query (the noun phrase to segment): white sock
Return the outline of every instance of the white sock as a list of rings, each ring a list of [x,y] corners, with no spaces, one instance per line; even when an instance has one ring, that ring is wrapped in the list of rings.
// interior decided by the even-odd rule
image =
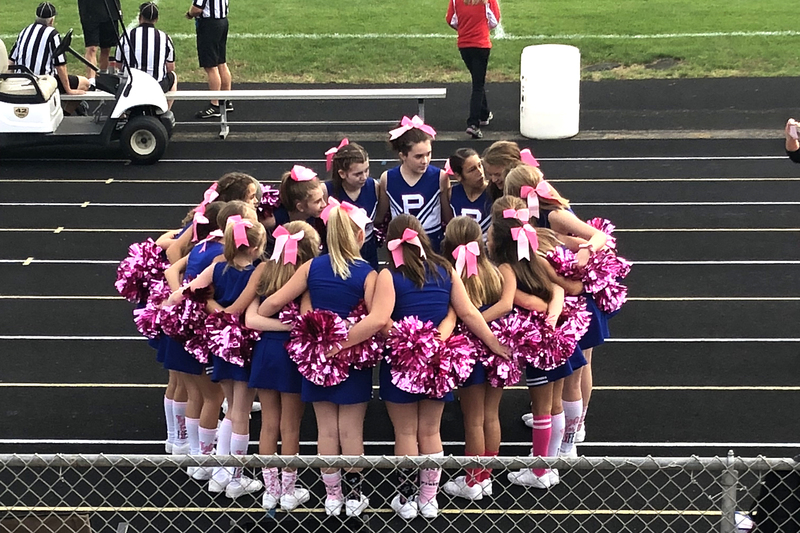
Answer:
[[[226,417],[221,423],[218,429],[217,447],[217,451],[216,455],[231,455],[232,421]],[[213,478],[219,482],[224,483],[231,478],[234,472],[233,467],[214,467]]]
[[[168,398],[165,395],[164,400],[164,410],[166,423],[167,433],[167,442],[174,444],[176,435],[175,428],[175,422],[173,410],[173,400]]]
[[[247,453],[249,442],[249,434],[240,434],[232,433],[230,442],[231,452],[232,455],[242,456],[247,455]],[[242,468],[234,468],[233,480],[241,479],[242,475]]]
[[[560,449],[563,454],[571,453],[575,445],[575,436],[582,418],[583,407],[582,400],[576,401],[562,401],[565,418],[565,430]]]
[[[211,455],[213,451],[217,436],[217,428],[209,429],[200,427],[198,431],[200,451],[201,455]]]
[[[556,457],[564,435],[565,425],[565,414],[562,410],[562,412],[551,417],[552,430],[548,446],[548,457]]]
[[[185,418],[186,422],[187,438],[190,445],[190,455],[196,455],[200,454],[199,427],[200,422],[199,419],[189,418]]]
[[[175,429],[176,435],[175,440],[175,444],[179,446],[186,444],[188,437],[187,432],[185,412],[186,412],[187,402],[183,402],[173,401],[173,412],[175,423]]]

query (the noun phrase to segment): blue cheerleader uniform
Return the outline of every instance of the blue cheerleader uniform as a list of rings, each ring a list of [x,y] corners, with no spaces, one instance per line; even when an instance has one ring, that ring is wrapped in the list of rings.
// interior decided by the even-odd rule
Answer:
[[[214,298],[222,307],[226,307],[234,303],[244,290],[255,268],[252,264],[241,270],[236,269],[225,262],[220,262],[215,265],[213,273]],[[226,362],[214,354],[212,381],[216,382],[227,380],[249,382],[250,372],[249,366],[243,367]]]
[[[302,377],[298,370],[295,362],[291,360],[285,346],[290,337],[290,331],[264,331],[254,347],[250,372],[249,388],[274,390],[283,393],[301,394]],[[278,313],[271,318],[279,318]]]
[[[361,250],[361,256],[365,260],[376,270],[378,269],[377,241],[374,232],[374,222],[376,214],[378,200],[376,190],[376,181],[369,176],[361,189],[358,197],[355,201],[342,188],[337,195],[333,195],[333,182],[325,182],[327,193],[329,197],[333,197],[340,202],[347,202],[364,209],[369,217],[371,221],[365,229],[365,240]]]
[[[470,201],[462,184],[456,184],[451,188],[450,206],[454,216],[467,216],[477,221],[480,226],[485,239],[491,224],[491,213],[492,201],[489,195],[488,186],[474,201]]]
[[[326,228],[324,221],[320,218],[314,217],[308,217],[305,221],[315,229],[320,236],[323,253],[327,253]],[[290,215],[287,209],[281,205],[273,210],[273,217],[277,226],[283,225],[291,221]],[[266,248],[266,252],[267,258],[272,252],[275,244],[275,240],[271,232],[268,232]]]
[[[429,272],[422,288],[418,287],[401,273],[397,272],[392,272],[395,294],[395,305],[391,318],[395,321],[400,321],[405,317],[416,316],[423,322],[430,321],[437,326],[446,316],[448,312],[452,282],[450,274],[445,268],[438,266],[438,277]],[[403,404],[412,403],[427,399],[438,400],[423,394],[414,394],[401,390],[391,382],[391,365],[385,358],[380,364],[380,396],[382,400],[394,403]],[[437,399],[443,401],[454,401],[454,395],[451,390],[442,398]]]
[[[185,350],[183,344],[166,335],[161,344],[165,347],[165,354],[164,369],[195,375],[200,375],[205,372],[205,365],[196,360],[193,355]],[[184,275],[184,281],[194,279],[206,268],[212,264],[215,257],[222,254],[224,247],[222,243],[211,241],[194,246],[189,254]]]
[[[477,360],[470,375],[459,388],[465,388],[474,385],[481,384],[487,382],[486,373],[486,368],[480,360]],[[487,304],[480,307],[479,310],[481,313],[492,306]]]
[[[411,214],[418,219],[429,238],[435,252],[439,253],[441,241],[444,233],[442,227],[439,178],[441,170],[433,165],[429,165],[426,171],[413,187],[406,182],[401,173],[400,166],[387,170],[387,192],[389,199],[392,218],[404,213]]]
[[[156,358],[157,362],[162,364],[165,362],[166,352],[166,347],[161,347],[162,340],[165,336],[163,334],[153,339],[148,339],[147,343],[149,347],[153,348],[157,354]],[[180,231],[175,234],[174,238],[177,239],[191,227],[193,223],[189,222]],[[140,301],[137,305],[137,310],[145,307],[147,302],[145,301]],[[167,261],[166,250],[162,250],[161,253],[162,258]]]
[[[367,276],[374,270],[366,261],[357,261],[350,265],[350,278],[342,279],[334,273],[329,255],[322,255],[312,260],[308,276],[308,287],[313,309],[328,310],[345,319],[364,297],[364,287]],[[302,379],[301,397],[304,402],[329,402],[339,405],[348,405],[368,402],[372,396],[372,369],[357,370],[351,367],[348,378],[337,385],[326,387],[316,385],[306,378]]]

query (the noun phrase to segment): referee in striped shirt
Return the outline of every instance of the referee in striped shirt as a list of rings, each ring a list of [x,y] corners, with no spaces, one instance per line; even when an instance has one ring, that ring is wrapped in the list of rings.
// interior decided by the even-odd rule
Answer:
[[[58,31],[54,27],[54,20],[57,13],[55,6],[48,2],[41,2],[36,9],[36,18],[34,23],[28,26],[21,31],[9,55],[9,63],[24,66],[36,76],[50,75],[55,77],[58,85],[59,92],[63,94],[83,94],[90,86],[88,78],[68,74],[65,55],[54,56],[54,52],[61,42]],[[78,106],[79,102],[69,102],[64,105],[66,113],[73,113]]]
[[[226,49],[228,30],[228,0],[192,0],[192,4],[185,17],[196,20],[196,40],[199,64],[207,74],[209,90],[213,91],[226,90],[231,90],[231,74],[226,63]],[[209,106],[196,114],[197,118],[206,119],[221,116],[218,101],[212,100]],[[234,107],[228,99],[226,103],[226,112],[232,112]]]
[[[147,2],[140,5],[139,10],[138,26],[127,32],[127,39],[122,40],[116,51],[114,62],[121,65],[125,59],[130,67],[143,71],[156,79],[165,93],[175,91],[177,87],[177,77],[174,71],[175,50],[171,38],[164,32],[155,28],[159,15],[158,7],[153,2]],[[172,107],[172,99],[168,105]]]

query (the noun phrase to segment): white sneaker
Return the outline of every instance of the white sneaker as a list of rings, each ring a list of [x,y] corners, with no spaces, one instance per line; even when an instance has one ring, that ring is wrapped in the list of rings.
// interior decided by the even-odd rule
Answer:
[[[546,490],[550,487],[549,480],[549,476],[546,474],[540,477],[534,474],[533,469],[523,469],[518,471],[508,473],[508,479],[510,483],[517,485]]]
[[[326,515],[331,516],[338,516],[340,515],[343,504],[342,500],[326,497],[324,504]]]
[[[454,497],[458,497],[474,501],[483,499],[484,491],[481,483],[477,483],[473,486],[469,486],[466,481],[466,476],[459,476],[447,482],[443,485],[442,490],[447,494]]]
[[[531,413],[524,413],[521,418],[523,422],[527,427],[532,428],[533,426],[533,414]]]
[[[483,495],[488,496],[486,497],[491,497],[493,493],[493,489],[491,477],[481,482],[480,483],[482,489]]]
[[[560,483],[560,475],[558,469],[548,469],[546,473],[550,487],[553,487]]]
[[[558,457],[571,458],[578,458],[578,455],[577,448],[573,445],[570,451],[566,452],[563,452],[560,448],[558,452]]]
[[[743,513],[737,511],[735,514],[735,524],[738,532],[748,532],[752,530],[755,526],[753,520],[747,515]]]
[[[357,517],[361,515],[364,510],[368,507],[369,503],[369,499],[365,495],[361,494],[359,500],[353,499],[347,499],[345,503],[345,511],[347,517]]]
[[[581,429],[578,430],[575,434],[574,442],[577,444],[578,443],[582,443],[585,441],[586,435],[586,425],[584,424]]]
[[[395,511],[397,515],[406,520],[411,520],[417,517],[418,513],[417,503],[412,499],[407,500],[405,503],[401,503],[401,494],[396,494],[390,504],[391,508]]]
[[[173,443],[169,441],[165,441],[165,452],[168,454],[172,454],[173,448]]]
[[[194,467],[194,471],[189,475],[194,479],[198,481],[206,481],[211,479],[213,474],[213,467]]]
[[[422,505],[419,500],[417,496],[417,505],[419,514],[425,518],[432,519],[438,517],[439,509],[438,500],[435,498]]]
[[[278,498],[275,496],[267,492],[265,492],[262,497],[261,507],[268,511],[273,510],[277,507],[278,503]]]
[[[263,488],[263,483],[256,479],[250,478],[242,475],[240,478],[232,479],[225,489],[225,496],[231,499],[235,499],[245,494],[250,494],[258,491]]]
[[[224,492],[231,481],[230,475],[219,475],[221,474],[213,475],[209,480],[208,487],[208,491],[212,493],[220,493]],[[218,467],[223,470],[224,470],[224,467]]]
[[[291,511],[295,509],[300,505],[306,503],[310,498],[310,493],[308,489],[300,487],[296,487],[293,494],[285,494],[281,495],[280,500],[281,509],[287,511]]]
[[[183,444],[179,444],[175,443],[172,445],[172,449],[171,453],[173,456],[188,455],[190,454],[191,450],[190,444],[187,442]]]

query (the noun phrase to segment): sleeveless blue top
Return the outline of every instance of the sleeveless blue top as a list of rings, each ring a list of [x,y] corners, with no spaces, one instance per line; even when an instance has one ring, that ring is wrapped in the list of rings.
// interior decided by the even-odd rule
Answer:
[[[349,314],[364,297],[364,288],[366,277],[374,270],[366,261],[358,261],[350,265],[350,278],[342,279],[333,272],[330,255],[323,255],[312,259],[308,277],[308,286],[313,308],[332,311],[345,319]]]
[[[480,226],[485,237],[491,224],[491,212],[492,202],[489,195],[488,186],[474,202],[470,201],[462,184],[457,184],[452,187],[451,191],[450,206],[453,212],[454,216],[468,216],[476,220]]]
[[[224,245],[220,242],[211,241],[199,244],[193,247],[189,254],[184,276],[184,281],[190,280],[195,278],[206,268],[211,265],[215,257],[223,253]],[[203,246],[205,246],[205,250],[202,251]]]
[[[549,217],[550,213],[557,210],[548,210],[540,208],[540,213],[536,223],[538,227],[552,229],[549,221]],[[570,208],[566,208],[566,210],[574,214],[574,211]]]
[[[232,304],[240,296],[247,284],[251,275],[254,271],[255,267],[251,265],[242,270],[238,270],[224,262],[220,262],[215,265],[213,275],[213,283],[215,291],[214,296],[214,300],[222,306],[226,307]]]
[[[429,272],[422,288],[417,287],[414,283],[399,272],[392,272],[395,294],[395,305],[391,317],[394,321],[398,321],[407,316],[416,316],[424,322],[431,321],[436,327],[444,319],[448,312],[452,282],[450,274],[444,267],[437,266],[441,279]]]
[[[400,166],[390,169],[387,173],[387,192],[390,203],[391,214],[393,218],[404,213],[411,214],[417,218],[430,239],[433,248],[438,254],[443,234],[441,223],[441,212],[439,179],[441,170],[433,165],[429,165],[426,171],[413,187],[406,182],[401,173]]]
[[[329,197],[333,197],[340,202],[347,202],[364,209],[371,220],[365,229],[365,240],[361,250],[361,255],[374,269],[378,269],[377,242],[374,233],[374,222],[376,214],[378,200],[376,190],[376,183],[374,179],[369,177],[361,188],[359,196],[357,200],[353,200],[343,189],[336,195],[333,194],[333,182],[325,182],[325,186]]]

